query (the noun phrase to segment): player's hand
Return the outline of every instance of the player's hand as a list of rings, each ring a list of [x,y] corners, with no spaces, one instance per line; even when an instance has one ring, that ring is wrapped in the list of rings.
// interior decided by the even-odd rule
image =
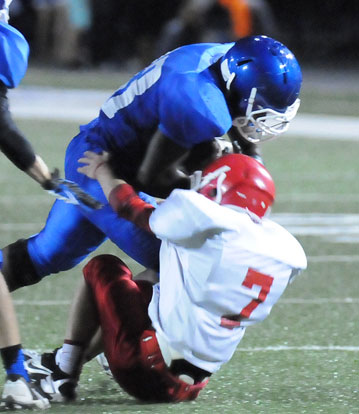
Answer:
[[[86,151],[83,157],[78,160],[78,162],[85,165],[78,168],[77,171],[84,174],[88,177],[94,179],[98,179],[97,175],[100,169],[102,170],[106,169],[107,171],[109,168],[107,163],[110,155],[106,152],[100,154],[90,151]]]
[[[218,152],[217,156],[218,158],[224,155],[233,153],[234,152],[233,143],[228,140],[222,137],[215,137],[214,139],[218,146]]]
[[[95,209],[99,209],[103,207],[103,204],[91,196],[91,195],[80,188],[79,185],[72,181],[59,178],[59,170],[55,169],[51,175],[51,179],[45,181],[42,187],[51,195],[67,203],[81,206],[86,208]]]
[[[255,159],[263,165],[265,165],[263,158],[258,154],[253,154],[255,155],[251,155],[253,156],[251,157]]]

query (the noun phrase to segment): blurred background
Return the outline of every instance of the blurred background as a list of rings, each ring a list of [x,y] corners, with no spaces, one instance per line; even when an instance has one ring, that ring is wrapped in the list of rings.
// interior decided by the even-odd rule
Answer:
[[[359,400],[358,376],[359,368],[359,296],[358,292],[359,194],[359,0],[126,0],[13,0],[10,10],[11,23],[24,33],[31,46],[29,69],[20,86],[9,93],[12,111],[18,124],[51,167],[62,168],[66,146],[78,132],[79,124],[92,121],[104,101],[133,74],[161,54],[182,44],[205,41],[226,42],[251,34],[265,34],[277,38],[292,50],[302,66],[303,78],[300,110],[284,137],[263,144],[264,159],[276,182],[277,197],[271,218],[283,225],[300,240],[308,256],[308,270],[291,285],[266,322],[248,332],[230,364],[213,377],[198,401],[173,407],[166,404],[156,407],[156,413],[194,414],[221,413],[289,414],[317,413],[358,414]],[[40,284],[14,292],[25,347],[48,351],[62,342],[69,305],[81,274],[82,264],[61,275],[47,278]],[[0,157],[0,228],[2,246],[33,234],[42,228],[53,200],[4,157]],[[49,412],[56,414],[143,413],[155,412],[153,406],[138,403],[120,391],[95,363],[87,368],[82,378],[81,397],[74,406],[54,405]],[[108,241],[92,254],[106,253],[119,254],[118,249]],[[135,262],[122,257],[135,273],[140,270]]]
[[[291,49],[303,65],[359,67],[359,2],[354,0],[313,0],[304,2],[281,0],[114,0],[13,0],[11,7],[11,24],[18,28],[29,41],[31,48],[31,65],[43,65],[71,69],[82,69],[87,67],[118,68],[133,71],[148,63],[163,53],[180,45],[205,41],[227,42],[251,34],[265,34],[278,39]]]

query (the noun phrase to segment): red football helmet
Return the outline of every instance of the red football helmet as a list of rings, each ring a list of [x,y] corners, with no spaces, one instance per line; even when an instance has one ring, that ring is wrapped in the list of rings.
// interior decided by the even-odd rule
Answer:
[[[210,164],[203,172],[203,178],[201,182],[199,192],[208,198],[222,205],[231,205],[246,209],[258,216],[262,218],[273,203],[275,198],[275,186],[272,177],[266,168],[259,162],[253,158],[242,154],[229,154],[221,157]]]

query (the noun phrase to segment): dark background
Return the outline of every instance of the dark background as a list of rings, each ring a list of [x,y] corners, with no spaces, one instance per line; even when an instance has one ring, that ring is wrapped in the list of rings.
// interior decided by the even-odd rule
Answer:
[[[269,0],[265,3],[270,7],[277,28],[275,37],[291,49],[301,63],[316,66],[324,65],[358,67],[359,61],[359,0]],[[162,52],[159,40],[166,22],[176,17],[178,11],[185,0],[88,0],[87,4],[93,16],[91,26],[81,33],[78,57],[87,56],[77,63],[95,66],[108,63],[121,66],[127,60],[142,56],[140,64],[148,63]],[[34,41],[34,29],[36,25],[36,14],[32,5],[33,0],[16,0],[22,11],[17,15],[12,15],[11,23],[22,31],[30,43],[32,50],[32,57],[36,59],[36,45]],[[230,27],[230,22],[218,7],[206,16],[204,24],[206,29],[213,27]],[[181,43],[196,43],[198,33],[187,29]],[[219,37],[217,41],[230,41],[236,39],[227,39]],[[172,48],[173,44],[165,44],[163,49]],[[254,34],[270,34],[262,31]],[[166,36],[161,38],[166,40]]]
[[[312,0],[296,1],[270,0],[270,4],[275,15],[281,31],[280,35],[284,43],[295,52],[300,61],[318,65],[329,63],[333,65],[359,65],[359,0]]]

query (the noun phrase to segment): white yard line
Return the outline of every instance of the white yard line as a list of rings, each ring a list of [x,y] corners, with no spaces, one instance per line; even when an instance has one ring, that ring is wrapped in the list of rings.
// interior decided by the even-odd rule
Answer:
[[[20,86],[20,87],[9,91],[11,107],[14,116],[18,118],[29,119],[43,119],[59,121],[72,121],[80,123],[85,123],[90,121],[96,117],[101,106],[111,95],[114,91],[88,90],[64,89],[59,89],[44,87],[30,87]],[[306,114],[299,113],[293,121],[286,135],[291,136],[299,136],[307,138],[315,138],[335,140],[359,140],[359,118],[356,117]]]
[[[15,232],[23,230],[26,231],[33,231],[40,230],[44,223],[0,223],[0,231],[3,232],[11,232],[15,231]]]
[[[294,201],[298,203],[310,203],[314,202],[333,203],[341,203],[345,204],[349,202],[359,202],[359,194],[344,194],[334,193],[330,194],[326,193],[296,193],[292,194],[284,193],[280,193],[275,203],[280,202]],[[1,195],[0,204],[12,204],[16,202],[20,203],[25,202],[28,204],[37,204],[47,202],[52,203],[53,199],[46,193],[42,193],[38,194],[9,194]],[[1,177],[0,182],[1,184]]]
[[[274,221],[280,224],[294,235],[299,236],[325,237],[330,241],[338,241],[346,243],[351,241],[356,242],[359,240],[359,214],[334,214],[312,213],[274,213],[270,216]],[[0,231],[5,232],[9,232],[22,230],[29,231],[37,231],[43,224],[43,222],[33,223],[25,222],[27,223],[0,223]],[[358,255],[350,255],[346,256],[320,256],[311,258],[314,261],[358,261]]]
[[[307,258],[309,262],[314,263],[324,263],[331,262],[344,263],[348,263],[359,262],[359,255],[320,255],[318,256],[308,256]]]
[[[359,303],[359,298],[354,298],[349,297],[345,298],[315,298],[311,299],[305,298],[283,298],[279,300],[278,304],[291,304],[302,305],[300,304],[306,305],[311,304],[315,305],[328,304],[355,304]]]
[[[282,304],[289,305],[306,305],[311,304],[315,305],[328,304],[355,304],[359,303],[359,298],[352,298],[348,297],[346,298],[315,298],[311,299],[305,298],[284,298],[279,300],[278,305]],[[41,307],[62,306],[71,304],[71,300],[30,300],[18,299],[13,302],[18,306],[39,306]]]
[[[298,114],[296,118],[292,122],[286,135],[291,136],[300,136],[306,138],[317,138],[331,140],[342,140],[359,141],[359,118],[354,117],[325,115],[303,114]]]
[[[260,347],[246,348],[238,348],[238,352],[269,352],[275,351],[273,352],[280,351],[338,351],[355,352],[359,352],[359,346],[321,346],[315,345],[293,346],[285,346],[279,345],[277,346]]]
[[[71,300],[52,300],[54,301],[48,300],[39,301],[23,300],[14,300],[15,305],[18,306],[38,306],[42,307],[47,306],[62,306],[66,305],[66,306],[71,304]]]
[[[297,203],[311,203],[316,202],[329,203],[333,204],[334,203],[341,203],[345,204],[349,202],[359,202],[359,194],[339,194],[331,193],[333,194],[323,193],[295,193],[293,194],[279,193],[276,199],[276,203],[281,202],[295,201]],[[327,173],[326,171],[325,176],[327,178]],[[324,177],[324,173],[323,175],[321,178]],[[318,178],[316,175],[316,179]]]

